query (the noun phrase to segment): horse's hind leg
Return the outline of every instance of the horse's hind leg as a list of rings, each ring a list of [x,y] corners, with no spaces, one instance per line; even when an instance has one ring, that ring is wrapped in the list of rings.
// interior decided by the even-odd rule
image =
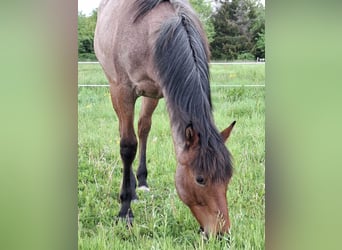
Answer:
[[[123,164],[123,178],[121,190],[120,195],[121,204],[121,208],[118,216],[122,218],[126,218],[128,223],[132,224],[133,217],[133,213],[131,209],[131,201],[136,198],[136,191],[135,193],[136,182],[135,177],[133,173],[132,166],[136,153],[137,149],[137,141],[136,136],[134,130],[133,122],[134,118],[134,107],[136,98],[132,92],[125,88],[120,86],[112,85],[110,89],[112,100],[113,106],[117,114],[119,120],[120,142],[120,153]]]
[[[138,187],[141,189],[148,190],[147,180],[146,153],[146,147],[148,135],[151,127],[151,117],[158,103],[158,99],[154,99],[146,97],[143,97],[142,101],[142,105],[138,125],[139,147],[139,166],[137,170]]]

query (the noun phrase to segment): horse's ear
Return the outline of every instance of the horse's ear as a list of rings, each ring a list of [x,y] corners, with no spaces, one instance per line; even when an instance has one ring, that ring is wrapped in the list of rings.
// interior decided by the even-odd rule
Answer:
[[[237,121],[233,121],[228,127],[221,132],[221,135],[224,141],[225,143],[229,137],[232,130],[236,122]]]
[[[197,145],[199,142],[199,135],[197,133],[194,129],[192,125],[192,123],[191,123],[186,127],[185,132],[185,142],[186,148],[190,148]]]

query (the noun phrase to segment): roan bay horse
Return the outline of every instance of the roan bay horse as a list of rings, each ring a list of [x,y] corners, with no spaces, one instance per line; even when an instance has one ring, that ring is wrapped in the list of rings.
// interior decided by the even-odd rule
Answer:
[[[140,161],[137,173],[138,187],[147,189],[146,144],[151,125],[151,116],[157,105],[159,98],[165,98],[171,123],[172,134],[177,161],[177,168],[175,176],[175,185],[180,199],[187,205],[205,233],[210,234],[227,233],[230,227],[226,195],[228,183],[232,175],[232,163],[230,154],[224,144],[234,126],[234,122],[219,134],[213,120],[209,80],[209,52],[208,43],[199,20],[188,2],[184,0],[102,0],[98,10],[98,17],[95,34],[95,49],[96,55],[109,81],[112,103],[119,120],[120,144],[120,153],[123,164],[123,180],[120,194],[121,208],[118,216],[127,220],[130,225],[133,219],[133,213],[131,209],[131,201],[136,198],[136,181],[132,166],[137,150],[137,140],[133,125],[135,100],[142,95],[142,105],[138,124],[139,152]]]

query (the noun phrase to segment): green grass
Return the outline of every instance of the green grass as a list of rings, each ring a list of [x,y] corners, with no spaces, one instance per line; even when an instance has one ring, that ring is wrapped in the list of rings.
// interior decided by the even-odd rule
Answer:
[[[149,193],[138,191],[139,201],[132,204],[135,219],[133,228],[127,228],[124,222],[114,220],[120,206],[118,198],[120,190],[122,166],[119,153],[118,121],[111,105],[108,87],[79,87],[78,101],[79,165],[78,196],[79,220],[79,249],[224,249],[229,247],[226,241],[210,240],[206,243],[198,233],[199,225],[187,207],[180,201],[175,190],[174,177],[176,163],[173,148],[168,115],[165,106],[165,101],[162,99],[154,114],[152,127],[148,141],[147,158],[149,174],[148,181],[151,189]],[[212,96],[215,121],[218,128],[223,129],[234,120],[238,121],[229,139],[228,146],[234,158],[235,170],[227,192],[232,228],[230,249],[264,249],[265,239],[265,125],[265,91],[264,87],[212,87]],[[264,65],[211,65],[212,84],[219,84],[214,79],[220,79],[220,84],[264,84]],[[79,65],[79,84],[107,84],[100,65]],[[135,109],[137,115],[140,105],[139,98]],[[223,72],[234,72],[235,77],[231,77]],[[134,170],[137,166],[137,159],[134,163]]]

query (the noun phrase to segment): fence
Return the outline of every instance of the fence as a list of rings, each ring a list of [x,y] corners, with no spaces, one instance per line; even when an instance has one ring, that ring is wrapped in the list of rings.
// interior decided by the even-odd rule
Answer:
[[[211,62],[208,64],[213,65],[256,65],[265,64],[265,60],[261,61],[262,60],[258,60],[254,62]],[[242,85],[234,84],[227,85],[221,84],[212,84],[211,87],[265,87],[265,84],[246,84]],[[78,84],[78,87],[109,87],[109,85],[107,84]],[[78,62],[78,64],[99,64],[99,62]]]
[[[211,62],[208,64],[217,65],[248,65],[261,64],[265,64],[265,61],[248,61],[244,62]],[[99,62],[95,61],[91,61],[89,62],[86,61],[82,62],[78,62],[78,64],[99,64]]]

